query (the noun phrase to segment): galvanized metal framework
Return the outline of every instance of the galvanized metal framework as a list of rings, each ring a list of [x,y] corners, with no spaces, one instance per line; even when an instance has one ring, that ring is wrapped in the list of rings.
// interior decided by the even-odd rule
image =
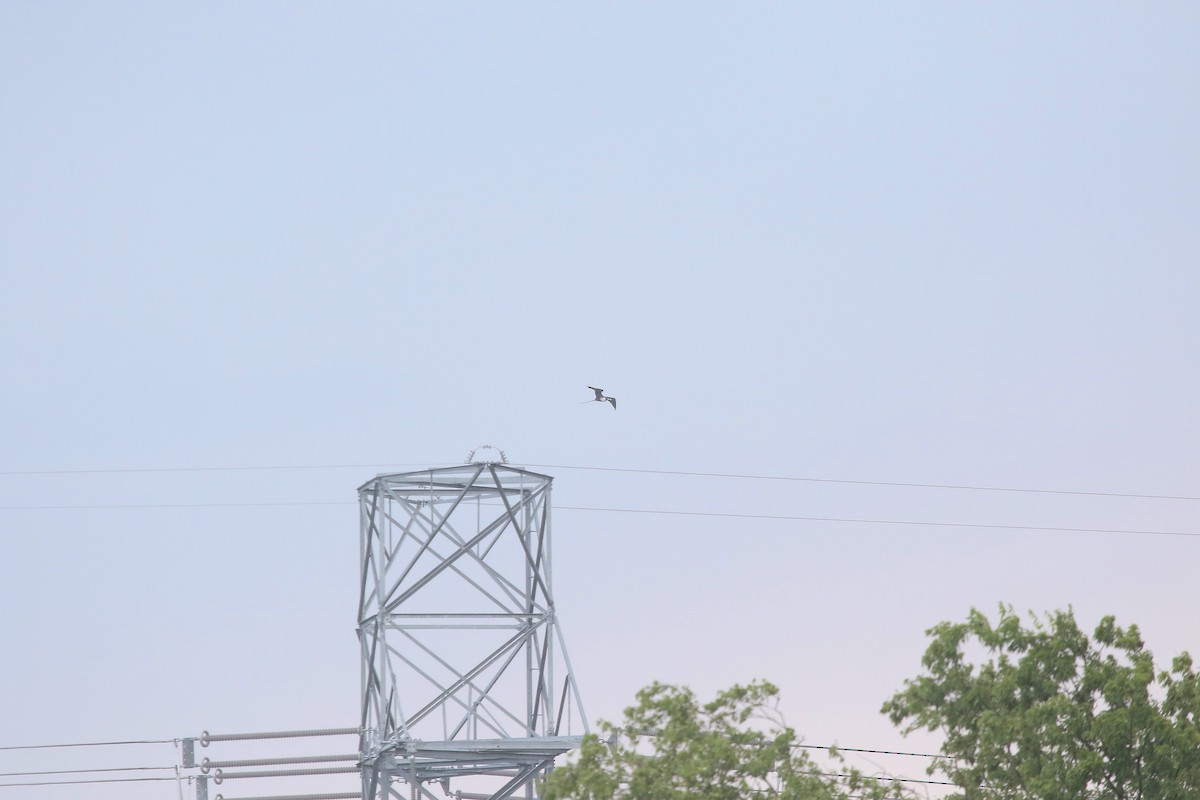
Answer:
[[[552,593],[550,535],[552,478],[502,463],[486,462],[379,476],[360,487],[361,573],[358,624],[362,663],[361,750],[363,798],[401,797],[392,782],[407,783],[410,798],[502,799],[519,791],[532,799],[536,779],[552,766],[555,757],[577,746],[588,726],[556,616]],[[430,791],[430,783],[440,783],[441,792]]]

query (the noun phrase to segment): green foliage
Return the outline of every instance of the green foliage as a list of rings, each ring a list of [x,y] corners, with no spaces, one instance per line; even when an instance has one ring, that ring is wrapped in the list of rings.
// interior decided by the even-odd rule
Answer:
[[[689,689],[655,683],[639,692],[636,706],[626,709],[622,725],[599,724],[605,739],[590,734],[570,763],[552,772],[539,791],[543,800],[684,800],[740,800],[744,798],[783,798],[787,800],[844,800],[850,796],[872,800],[903,797],[899,787],[865,776],[855,770],[839,769],[840,775],[823,773],[802,750],[798,750],[795,732],[784,724],[777,710],[778,689],[766,681],[731,688],[703,705]]]
[[[1103,618],[1090,639],[1078,626],[1071,610],[1055,612],[1024,626],[1011,607],[1001,606],[995,623],[973,608],[965,623],[940,623],[926,632],[931,639],[923,659],[925,674],[908,681],[881,709],[906,734],[922,728],[944,734],[944,755],[929,771],[943,773],[965,791],[952,797],[974,800],[1192,800],[1200,796],[1200,685],[1190,657],[1185,653],[1174,659],[1170,671],[1156,671],[1151,652],[1146,649],[1136,626],[1118,627],[1112,617]]]

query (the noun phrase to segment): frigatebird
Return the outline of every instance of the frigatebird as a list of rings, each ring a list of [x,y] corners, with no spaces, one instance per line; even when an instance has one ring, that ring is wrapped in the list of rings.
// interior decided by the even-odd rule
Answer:
[[[610,403],[615,410],[616,406],[616,399],[613,397],[606,396],[602,393],[605,390],[590,386],[588,388],[594,391],[596,396],[595,396],[594,400],[587,402],[602,402],[606,401]]]

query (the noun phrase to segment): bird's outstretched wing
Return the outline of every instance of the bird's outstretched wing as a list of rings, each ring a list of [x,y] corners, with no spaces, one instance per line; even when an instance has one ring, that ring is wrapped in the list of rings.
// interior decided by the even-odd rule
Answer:
[[[613,397],[605,397],[604,399],[611,403],[613,408],[616,409],[616,399]]]
[[[588,388],[594,391],[596,396],[594,401],[602,401],[605,399],[603,395],[603,390],[595,387],[589,386]]]

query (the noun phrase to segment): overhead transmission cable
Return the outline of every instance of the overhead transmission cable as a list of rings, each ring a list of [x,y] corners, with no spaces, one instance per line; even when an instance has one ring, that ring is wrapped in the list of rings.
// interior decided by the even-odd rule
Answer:
[[[948,758],[944,754],[911,752],[876,749],[845,747],[837,745],[824,745],[796,744],[791,746],[795,749],[834,750],[838,752],[848,752],[917,757],[932,759],[939,758]]]
[[[169,503],[100,504],[56,505],[26,505],[0,506],[0,510],[92,510],[115,509],[150,509],[229,508],[278,507],[320,506],[339,506],[356,505],[356,501],[297,501],[255,502]]]
[[[247,471],[269,471],[347,469],[420,468],[427,468],[432,465],[428,462],[407,464],[390,463],[384,464],[329,464],[293,465],[203,466],[72,469],[44,469],[0,470],[0,476],[42,476],[65,475],[130,474],[200,472]]]
[[[179,779],[175,776],[162,776],[160,777],[139,777],[92,779],[57,781],[24,782],[12,783],[0,783],[0,789],[7,788],[38,786],[72,785],[85,784],[120,783],[145,782],[175,781]]]
[[[160,744],[174,744],[176,739],[154,739],[152,740],[133,740],[78,742],[26,745],[10,745],[0,746],[0,751],[20,751],[67,748],[82,748]],[[0,778],[53,776],[64,775],[160,771],[175,770],[174,765],[165,767],[127,767],[9,772],[0,774]],[[177,780],[177,776],[138,777],[131,776],[108,778],[75,779],[63,781],[48,780],[0,783],[0,788],[81,784],[168,781]]]
[[[12,788],[38,786],[165,781],[178,780],[177,776],[159,777],[131,777],[46,781],[31,781],[11,783],[0,783],[0,788]],[[0,773],[0,778],[149,771],[162,771],[175,770],[173,766],[159,767],[132,767],[58,770]],[[835,750],[841,752],[917,757],[932,759],[947,757],[942,754],[830,745],[796,744],[792,749]],[[9,750],[20,750],[54,748],[172,743],[176,740],[132,740],[128,741],[117,741],[6,746],[0,749]],[[891,776],[861,775],[877,781],[953,786],[958,785],[948,781]],[[237,734],[210,738],[219,739],[263,738],[269,734]],[[308,734],[345,733],[341,728],[336,730],[292,732]],[[825,772],[826,777],[849,777],[844,773]]]
[[[164,767],[128,767],[81,769],[50,770],[42,771],[14,772],[0,773],[0,778],[41,776],[50,775],[71,774],[137,772],[148,771],[170,771],[175,770],[176,766],[168,766]]]
[[[1155,530],[1149,529],[1123,529],[1005,524],[861,518],[828,517],[679,510],[647,509],[559,505],[556,510],[635,514],[809,522],[920,527],[933,527],[1043,532],[1200,537],[1200,532]],[[282,501],[276,502],[169,503],[0,506],[0,511],[33,510],[88,510],[218,508],[343,506],[358,505],[355,501]]]
[[[877,775],[861,774],[859,777],[885,783],[914,783],[919,784],[948,786],[961,788],[961,784],[949,781],[945,781],[929,779],[910,778],[897,776]],[[833,777],[846,778],[853,777],[849,774],[836,772],[822,772],[821,774],[827,777]]]
[[[1200,537],[1200,532],[1187,532],[1150,530],[1016,525],[1004,524],[947,522],[859,518],[823,517],[690,511],[557,506],[556,509],[604,512],[694,516],[705,517],[762,519],[793,521],[940,527],[1058,532],[1120,534]]]
[[[1074,496],[1189,501],[1200,501],[1200,496],[1106,491],[1075,490],[903,481],[892,481],[739,473],[731,473],[577,465],[528,463],[524,466],[547,469],[560,469],[675,476],[819,483],[868,486],[1061,495]],[[284,465],[159,467],[133,468],[61,469],[32,469],[0,471],[0,476],[117,474],[243,471],[275,471],[344,469],[427,468],[429,463],[417,464],[376,463],[372,464],[330,464]]]
[[[1119,498],[1200,501],[1200,496],[1168,495],[1097,491],[1068,490],[976,485],[886,481],[750,474],[626,468],[568,465],[529,464],[534,467],[552,469],[565,469],[644,474],[779,481],[804,482],[910,488],[923,488],[974,491],[1049,494],[1056,495],[1097,496]]]
[[[64,743],[29,745],[16,745],[0,746],[0,751],[45,749],[89,747],[138,745],[153,744],[173,744],[178,740],[172,739],[157,739],[153,740],[132,740]]]

